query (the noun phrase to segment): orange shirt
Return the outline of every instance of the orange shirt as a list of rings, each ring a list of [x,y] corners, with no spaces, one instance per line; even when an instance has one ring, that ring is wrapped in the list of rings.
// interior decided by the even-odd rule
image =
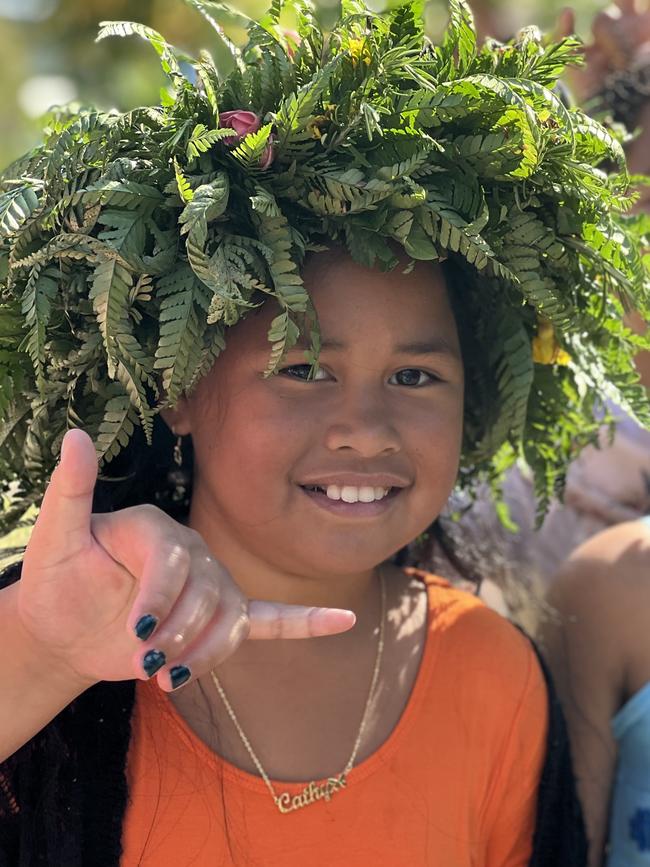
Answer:
[[[262,780],[220,759],[194,735],[166,697],[153,683],[138,684],[128,768],[130,799],[125,818],[121,867],[299,867],[508,867],[525,867],[531,854],[537,789],[545,752],[547,700],[543,677],[529,642],[516,629],[470,594],[451,588],[445,581],[429,578],[429,630],[418,674],[409,702],[397,726],[382,747],[350,772],[346,789],[304,809],[281,816]],[[275,790],[299,793],[305,784],[278,783]]]

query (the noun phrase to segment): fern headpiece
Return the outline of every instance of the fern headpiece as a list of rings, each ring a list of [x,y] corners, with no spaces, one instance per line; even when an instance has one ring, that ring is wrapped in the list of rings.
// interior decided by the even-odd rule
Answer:
[[[444,260],[464,345],[467,386],[463,485],[484,471],[495,477],[520,456],[531,464],[542,500],[552,494],[572,453],[594,436],[596,403],[606,396],[646,423],[650,417],[630,356],[646,343],[622,326],[623,309],[631,305],[648,316],[647,217],[624,215],[632,201],[620,138],[560,99],[554,87],[565,66],[580,54],[577,39],[547,45],[535,28],[524,29],[512,42],[479,45],[465,0],[451,0],[448,29],[436,46],[424,36],[421,2],[410,2],[379,16],[358,0],[344,0],[340,20],[324,35],[307,0],[275,1],[263,21],[246,20],[249,42],[241,51],[226,36],[220,22],[244,16],[212,0],[186,0],[211,25],[221,65],[205,50],[192,59],[142,23],[103,23],[99,37],[137,35],[154,47],[169,81],[159,105],[120,113],[89,110],[55,116],[41,145],[0,174],[0,492],[5,498],[5,522],[40,497],[68,426],[81,426],[93,436],[104,467],[128,444],[137,426],[151,442],[155,416],[211,369],[233,325],[267,295],[278,307],[270,331],[269,375],[312,317],[300,269],[306,252],[328,243],[345,245],[354,259],[368,266],[395,267],[395,244],[414,260]],[[294,32],[280,27],[280,14],[287,15]],[[318,334],[313,332],[311,359],[318,351]]]

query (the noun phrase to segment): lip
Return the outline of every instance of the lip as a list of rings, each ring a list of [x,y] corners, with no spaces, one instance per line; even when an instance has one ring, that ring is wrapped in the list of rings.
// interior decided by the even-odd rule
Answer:
[[[327,473],[302,479],[297,483],[301,486],[313,486],[326,487],[330,485],[362,487],[405,488],[411,485],[409,481],[398,475],[388,473],[366,474],[346,472]]]
[[[342,500],[333,500],[327,497],[325,493],[309,491],[300,486],[300,491],[320,509],[338,517],[361,519],[378,517],[383,515],[391,509],[396,499],[403,494],[404,487],[392,486],[392,490],[389,494],[381,499],[368,503],[359,502],[355,503],[348,503]],[[335,481],[330,484],[337,484]],[[389,485],[382,485],[388,488]],[[377,486],[381,486],[378,482]]]

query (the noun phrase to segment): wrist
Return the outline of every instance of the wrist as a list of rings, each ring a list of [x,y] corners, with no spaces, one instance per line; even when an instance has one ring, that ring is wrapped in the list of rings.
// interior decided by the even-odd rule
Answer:
[[[31,635],[20,616],[19,603],[19,586],[15,584],[0,591],[0,623],[2,630],[3,664],[0,668],[0,692],[2,696],[0,703],[0,762],[12,755],[42,729],[68,705],[91,685],[77,674],[69,665]]]
[[[39,683],[54,698],[60,696],[66,705],[97,682],[80,674],[64,656],[45,643],[40,641],[25,624],[20,612],[19,598],[20,586],[18,582],[1,592],[6,596],[8,620],[3,616],[4,623],[13,623],[14,640],[12,642],[16,655],[16,662],[23,676],[31,683]]]

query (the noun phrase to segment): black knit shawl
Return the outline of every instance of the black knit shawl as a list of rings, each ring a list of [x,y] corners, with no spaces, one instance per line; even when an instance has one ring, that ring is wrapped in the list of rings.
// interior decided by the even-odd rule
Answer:
[[[122,825],[128,797],[125,772],[134,699],[134,682],[100,683],[83,694],[65,709],[35,737],[0,767],[0,867],[120,867]],[[587,851],[582,817],[575,791],[568,740],[563,716],[546,667],[540,659],[548,685],[550,720],[546,760],[540,784],[534,850],[529,867],[585,867]],[[0,575],[0,588],[19,578],[20,566]]]

